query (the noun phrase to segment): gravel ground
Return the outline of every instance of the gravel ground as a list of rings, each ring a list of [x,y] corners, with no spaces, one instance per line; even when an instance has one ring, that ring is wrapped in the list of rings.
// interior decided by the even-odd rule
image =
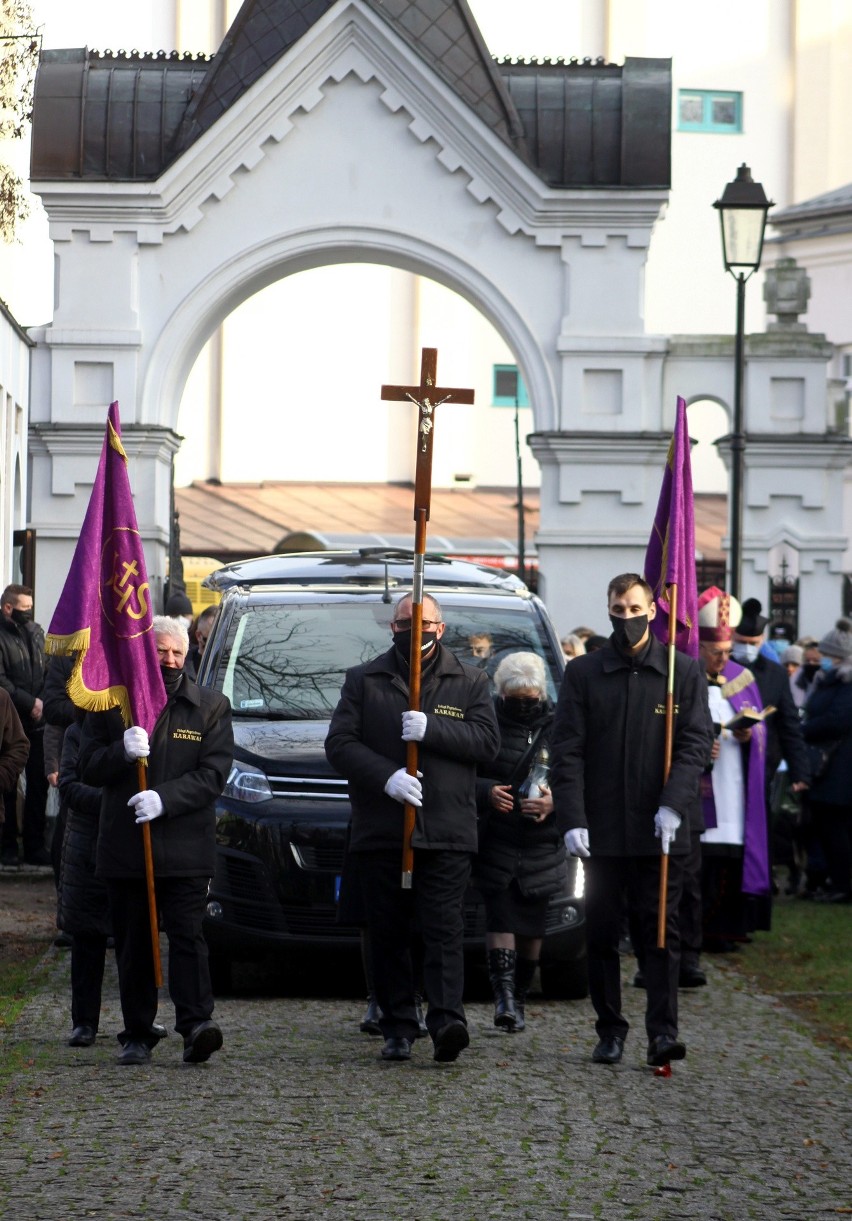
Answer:
[[[91,1050],[68,1049],[68,954],[50,949],[43,964],[43,986],[2,1041],[20,1064],[2,1100],[3,1141],[0,1156],[0,1215],[35,1221],[75,1218],[123,1219],[340,1218],[531,1218],[675,1219],[822,1218],[852,1213],[849,1059],[819,1047],[795,1028],[787,1011],[765,996],[750,995],[738,975],[709,964],[710,987],[681,994],[681,1028],[690,1056],[664,1081],[644,1066],[643,993],[626,988],[626,1011],[634,1026],[621,1066],[594,1066],[588,1058],[595,1040],[589,1003],[531,1002],[528,1032],[513,1036],[494,1031],[486,1004],[469,1006],[472,1044],[456,1064],[438,1065],[422,1041],[409,1064],[384,1064],[378,1058],[380,1042],[358,1033],[361,1004],[354,1000],[269,995],[269,989],[223,999],[217,1007],[226,1047],[206,1065],[183,1065],[180,1041],[174,1034],[159,1046],[149,1067],[120,1068],[114,1063],[120,1023],[111,955],[101,1034]],[[166,996],[159,1017],[172,1024]]]

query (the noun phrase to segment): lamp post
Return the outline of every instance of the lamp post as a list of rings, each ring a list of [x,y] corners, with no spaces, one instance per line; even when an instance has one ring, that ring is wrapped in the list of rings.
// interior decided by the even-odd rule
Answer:
[[[738,169],[736,178],[726,185],[721,198],[712,205],[719,210],[725,268],[737,281],[737,304],[735,356],[734,413],[731,440],[731,456],[732,466],[730,520],[730,593],[739,599],[741,595],[745,437],[743,411],[745,282],[760,266],[767,215],[774,202],[768,200],[762,185],[753,181],[749,167],[743,163]]]

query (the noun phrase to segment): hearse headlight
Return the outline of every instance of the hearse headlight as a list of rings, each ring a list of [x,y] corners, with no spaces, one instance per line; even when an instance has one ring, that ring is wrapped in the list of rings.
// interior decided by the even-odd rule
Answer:
[[[259,769],[248,764],[235,762],[232,766],[223,791],[223,796],[249,803],[258,803],[272,799],[273,794],[266,775]]]

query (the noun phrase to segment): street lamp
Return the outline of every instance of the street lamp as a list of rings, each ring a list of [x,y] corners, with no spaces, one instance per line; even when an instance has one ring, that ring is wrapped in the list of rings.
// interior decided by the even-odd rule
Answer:
[[[774,202],[768,200],[762,185],[753,181],[749,167],[743,163],[738,169],[736,178],[726,185],[721,198],[712,205],[719,210],[725,268],[737,280],[737,309],[735,355],[734,414],[731,441],[732,469],[730,523],[730,593],[737,598],[741,596],[744,468],[745,440],[743,412],[744,337],[745,282],[760,266],[767,215]]]

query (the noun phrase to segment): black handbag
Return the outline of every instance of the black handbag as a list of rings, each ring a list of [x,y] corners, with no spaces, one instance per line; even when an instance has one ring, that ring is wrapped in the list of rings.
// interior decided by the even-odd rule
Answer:
[[[820,779],[825,775],[833,755],[842,740],[840,738],[823,745],[812,743],[807,744],[812,782]]]

